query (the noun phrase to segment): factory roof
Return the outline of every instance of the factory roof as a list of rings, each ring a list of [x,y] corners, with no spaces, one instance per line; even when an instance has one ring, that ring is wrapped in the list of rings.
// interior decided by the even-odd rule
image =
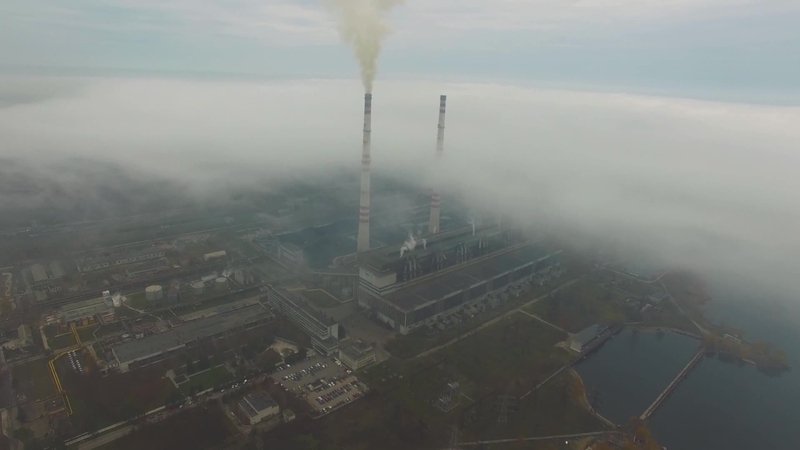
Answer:
[[[101,301],[101,302],[78,308],[74,308],[67,310],[62,310],[60,316],[62,321],[66,322],[70,322],[83,319],[89,317],[99,314],[105,313],[110,308]]]
[[[159,259],[133,264],[127,267],[126,271],[129,275],[133,275],[145,273],[169,267],[168,261],[164,257]]]
[[[279,287],[275,287],[274,290],[278,293],[286,300],[293,305],[294,309],[302,312],[326,326],[334,325],[336,321],[321,312],[308,302],[303,295],[301,290],[290,290]]]
[[[471,241],[495,235],[503,231],[496,226],[487,226],[489,227],[478,228],[473,235],[472,227],[462,228],[447,232],[425,237],[427,243],[423,244],[422,237],[416,238],[416,246],[413,250],[404,254],[413,254],[419,258],[432,254],[437,250],[451,248],[457,244],[462,242]],[[374,269],[381,270],[385,269],[387,265],[399,260],[401,249],[404,244],[400,244],[382,247],[368,252],[358,256],[363,265],[369,266]]]
[[[158,247],[152,247],[135,251],[131,251],[113,254],[106,256],[99,256],[75,260],[79,267],[92,266],[105,263],[113,264],[119,261],[124,261],[133,260],[144,257],[158,257],[155,255],[162,255],[165,253],[165,249]]]
[[[36,283],[48,280],[49,278],[45,268],[42,264],[38,264],[31,265],[30,270],[35,284]]]
[[[273,316],[259,304],[207,318],[199,319],[176,327],[168,331],[118,345],[113,348],[114,353],[120,363],[132,362],[185,346],[187,344],[202,338],[214,335]]]
[[[66,275],[60,262],[56,261],[52,261],[49,265],[53,278],[57,278],[56,279],[64,277]]]
[[[533,245],[529,245],[520,249],[503,253],[431,278],[425,281],[402,288],[385,296],[388,301],[405,310],[411,310],[426,303],[440,299],[452,293],[460,291],[482,283],[494,277],[549,256],[553,253],[551,250]]]

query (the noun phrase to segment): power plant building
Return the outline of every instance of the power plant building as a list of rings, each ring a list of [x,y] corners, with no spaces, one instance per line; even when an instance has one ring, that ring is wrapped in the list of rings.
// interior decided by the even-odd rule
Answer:
[[[267,293],[267,301],[273,308],[297,325],[311,337],[312,347],[324,355],[329,355],[339,348],[338,334],[339,326],[337,322],[321,313],[311,305],[300,295],[282,288],[272,287]]]
[[[124,372],[160,361],[171,354],[182,349],[193,346],[222,335],[225,333],[255,328],[273,321],[274,317],[262,305],[258,304],[215,316],[191,321],[175,327],[164,332],[114,346],[112,350],[120,371]]]
[[[468,229],[457,230],[432,236],[421,249],[419,244],[412,250],[404,252],[402,246],[390,246],[361,255],[359,304],[374,310],[382,320],[405,335],[423,324],[433,324],[438,317],[454,312],[466,305],[475,304],[491,294],[504,291],[510,285],[519,283],[559,262],[561,251],[526,241],[517,230],[504,230],[498,227],[491,227],[477,231]]]
[[[165,251],[159,248],[150,248],[143,251],[122,253],[103,257],[91,258],[76,260],[77,269],[81,272],[86,272],[106,269],[115,266],[151,260],[165,257]]]

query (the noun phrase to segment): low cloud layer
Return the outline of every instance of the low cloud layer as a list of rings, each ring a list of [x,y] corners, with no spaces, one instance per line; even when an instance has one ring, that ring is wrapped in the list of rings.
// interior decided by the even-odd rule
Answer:
[[[800,268],[796,256],[800,251],[800,180],[797,168],[800,161],[800,108],[707,102],[684,99],[616,94],[544,90],[498,85],[421,83],[378,81],[375,90],[373,125],[373,163],[376,171],[393,171],[417,183],[429,183],[433,176],[465,195],[475,206],[569,232],[616,239],[666,264],[722,272],[788,293]],[[310,178],[335,169],[359,167],[362,92],[355,81],[213,82],[143,79],[37,80],[52,87],[48,94],[33,97],[0,91],[0,131],[3,161],[21,160],[30,166],[72,156],[123,164],[135,172],[177,181],[204,195],[204,186],[260,184],[291,177]],[[435,148],[438,94],[448,94],[447,132],[443,173],[429,174]],[[2,82],[3,90],[16,89],[20,84]]]

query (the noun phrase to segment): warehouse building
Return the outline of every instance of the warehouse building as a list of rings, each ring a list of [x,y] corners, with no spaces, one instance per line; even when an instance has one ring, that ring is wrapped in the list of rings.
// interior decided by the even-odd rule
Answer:
[[[600,335],[609,328],[604,324],[595,324],[584,329],[570,338],[570,349],[571,349],[577,352],[582,352],[588,348],[598,339]]]
[[[285,316],[309,335],[314,349],[325,355],[329,355],[339,349],[339,324],[329,317],[322,313],[304,299],[300,293],[292,292],[282,288],[273,287],[268,290],[267,301],[276,311]]]
[[[377,356],[373,346],[360,341],[349,346],[341,348],[339,352],[339,358],[343,364],[355,371],[367,366],[377,361]]]
[[[30,346],[34,344],[33,336],[31,326],[23,324],[18,327],[18,337],[19,347],[22,348]]]
[[[77,269],[81,272],[86,272],[106,269],[111,267],[156,259],[164,257],[166,253],[163,249],[157,248],[151,248],[136,252],[129,252],[111,255],[103,257],[91,258],[76,260]]]
[[[265,419],[279,414],[280,410],[279,405],[265,392],[248,394],[239,402],[235,411],[237,417],[241,420],[243,424],[252,425],[259,423]]]
[[[112,350],[120,371],[124,372],[159,361],[176,351],[213,339],[229,332],[240,331],[258,327],[273,321],[275,317],[259,304],[211,317],[192,321],[176,327],[168,331],[114,346]]]
[[[465,235],[463,231],[452,232],[444,241],[428,243],[421,253],[415,249],[404,254],[405,258],[400,258],[400,247],[388,247],[364,258],[360,270],[360,285],[359,304],[374,310],[380,319],[405,334],[422,325],[432,325],[437,318],[486,299],[489,295],[505,291],[509,286],[521,283],[559,263],[561,251],[524,241],[511,230],[499,230],[495,228],[479,232],[472,232]]]

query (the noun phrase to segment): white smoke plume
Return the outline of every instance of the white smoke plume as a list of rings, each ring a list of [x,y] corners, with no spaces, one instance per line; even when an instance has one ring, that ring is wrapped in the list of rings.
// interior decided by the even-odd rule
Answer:
[[[413,251],[417,244],[415,239],[414,238],[412,233],[409,233],[409,239],[404,242],[400,249],[400,257],[402,257],[406,251]]]
[[[329,7],[338,16],[339,28],[342,39],[352,47],[359,62],[361,69],[362,82],[367,93],[372,93],[373,82],[377,71],[377,60],[381,50],[383,38],[389,33],[390,29],[383,19],[384,15],[392,8],[397,5],[402,4],[405,0],[325,0]]]

